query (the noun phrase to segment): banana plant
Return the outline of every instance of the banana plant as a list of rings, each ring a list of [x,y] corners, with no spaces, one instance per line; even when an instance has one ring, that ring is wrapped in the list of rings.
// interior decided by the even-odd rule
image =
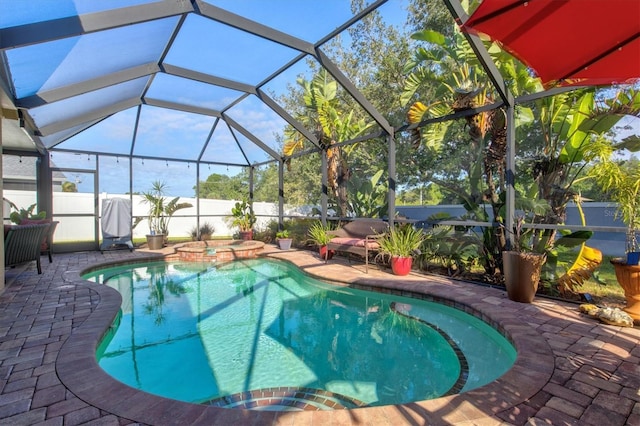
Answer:
[[[385,171],[381,169],[374,174],[369,180],[363,179],[356,176],[352,177],[348,184],[349,191],[351,195],[350,208],[356,217],[382,218],[388,214],[388,201],[387,197],[388,187],[385,180],[380,181]]]
[[[352,139],[364,133],[372,124],[362,119],[358,119],[353,109],[348,109],[339,99],[337,82],[331,78],[326,70],[322,69],[310,81],[300,78],[296,81],[303,91],[304,112],[297,114],[295,118],[308,128],[312,130],[319,140],[321,148],[327,151],[327,158],[328,186],[337,201],[339,214],[344,217],[348,215],[348,197],[347,184],[351,176],[348,165],[347,157],[354,148],[355,144],[343,147],[335,146],[336,143]],[[285,131],[285,141],[283,149],[284,156],[288,158],[287,163],[294,153],[304,147],[305,139],[300,133],[291,128]]]

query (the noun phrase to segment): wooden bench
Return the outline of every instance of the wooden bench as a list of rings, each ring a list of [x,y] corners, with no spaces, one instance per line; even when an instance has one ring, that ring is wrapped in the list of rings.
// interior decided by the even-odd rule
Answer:
[[[379,246],[377,238],[388,230],[388,223],[378,219],[356,219],[337,229],[329,232],[331,239],[327,245],[327,250],[325,256],[325,262],[328,262],[328,254],[330,250],[363,256],[365,260],[365,272],[368,272],[368,268],[369,252],[378,252]]]
[[[40,258],[41,244],[46,237],[50,227],[50,223],[40,224],[9,226],[5,226],[4,254],[5,260],[5,267],[12,266],[36,260],[38,274],[42,274]]]

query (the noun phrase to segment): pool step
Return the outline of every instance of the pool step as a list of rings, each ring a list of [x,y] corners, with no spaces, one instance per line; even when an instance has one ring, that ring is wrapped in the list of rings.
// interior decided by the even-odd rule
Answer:
[[[313,388],[283,387],[275,387],[239,393],[211,400],[203,404],[224,408],[237,408],[254,410],[277,411],[313,411],[346,409],[364,407],[366,404],[353,398],[335,393]]]

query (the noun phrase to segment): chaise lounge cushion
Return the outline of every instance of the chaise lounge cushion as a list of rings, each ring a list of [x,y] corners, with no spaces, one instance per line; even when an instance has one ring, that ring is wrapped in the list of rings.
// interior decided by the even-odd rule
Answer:
[[[336,237],[331,239],[331,245],[346,246],[365,247],[365,239],[361,238],[340,237]],[[367,242],[367,245],[370,250],[375,250],[380,247],[378,243],[374,241]]]
[[[369,253],[380,250],[380,244],[375,240],[387,231],[388,227],[388,223],[378,219],[373,219],[365,218],[363,219],[356,219],[333,231],[329,231],[331,238],[327,245],[327,256],[329,251],[343,252],[356,254],[364,257],[365,261],[365,271],[368,271]],[[327,262],[328,256],[325,260]]]

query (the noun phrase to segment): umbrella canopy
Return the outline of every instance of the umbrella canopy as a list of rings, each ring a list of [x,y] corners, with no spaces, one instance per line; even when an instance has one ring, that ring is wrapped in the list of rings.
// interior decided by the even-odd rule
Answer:
[[[604,85],[631,83],[640,80],[640,0],[484,0],[462,27],[465,32],[485,34],[502,45],[509,52],[536,72],[545,86]]]

